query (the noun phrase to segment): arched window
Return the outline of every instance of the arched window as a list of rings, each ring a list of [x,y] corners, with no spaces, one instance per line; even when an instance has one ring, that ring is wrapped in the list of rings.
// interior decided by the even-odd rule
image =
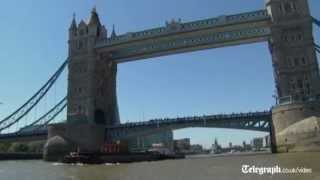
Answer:
[[[84,30],[82,28],[80,31],[80,36],[84,35]]]
[[[284,4],[284,8],[286,13],[291,13],[292,12],[292,8],[291,4],[289,4],[288,2]]]
[[[297,10],[297,7],[295,2],[291,2],[291,6],[292,10]]]
[[[80,40],[78,42],[78,49],[82,49],[83,47],[83,42],[84,41]]]

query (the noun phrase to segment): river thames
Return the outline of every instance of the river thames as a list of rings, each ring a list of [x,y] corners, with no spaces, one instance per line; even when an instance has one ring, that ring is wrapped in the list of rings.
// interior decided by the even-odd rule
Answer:
[[[170,160],[154,162],[147,162],[123,164],[84,165],[82,164],[71,165],[56,163],[51,163],[40,161],[0,161],[0,179],[3,180],[211,180],[215,179],[228,180],[233,179],[242,180],[253,179],[251,180],[268,179],[291,180],[320,180],[320,152],[312,153],[300,153],[278,154],[268,154],[270,153],[261,154],[231,155],[217,156],[192,156],[182,160]],[[303,173],[290,173],[286,174],[282,173],[274,174],[267,173],[260,175],[257,173],[249,174],[248,168],[244,168],[245,164],[248,167],[273,167],[277,166],[281,168],[292,169],[303,168],[309,170]],[[243,173],[242,171],[248,172]]]

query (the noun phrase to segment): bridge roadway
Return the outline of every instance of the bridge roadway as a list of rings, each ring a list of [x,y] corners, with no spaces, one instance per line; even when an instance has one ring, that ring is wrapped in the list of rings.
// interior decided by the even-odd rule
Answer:
[[[244,113],[228,114],[208,115],[204,116],[182,117],[175,118],[155,119],[147,121],[141,122],[135,122],[125,123],[110,127],[106,127],[106,140],[119,140],[123,139],[130,138],[140,135],[147,135],[158,132],[170,129],[173,130],[191,127],[219,128],[224,128],[237,129],[259,131],[266,132],[270,132],[271,112],[269,111],[262,112],[256,112]],[[23,131],[12,133],[4,134],[0,134],[0,142],[20,142],[42,140],[47,140],[47,126],[33,131]]]

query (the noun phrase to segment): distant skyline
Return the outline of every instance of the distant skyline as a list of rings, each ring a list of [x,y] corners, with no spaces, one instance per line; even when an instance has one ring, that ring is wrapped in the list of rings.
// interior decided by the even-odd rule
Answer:
[[[257,10],[264,8],[264,0],[256,0],[244,3],[243,0],[226,1],[220,0],[191,0],[183,1],[161,0],[138,0],[134,1],[118,0],[85,0],[80,2],[75,0],[65,1],[66,0],[47,1],[39,0],[33,1],[6,0],[2,2],[0,16],[2,21],[0,25],[0,57],[1,61],[0,92],[0,120],[8,115],[32,96],[67,57],[68,45],[68,30],[74,12],[78,23],[83,19],[88,20],[91,9],[96,6],[101,21],[107,28],[110,35],[114,23],[116,32],[120,34],[164,26],[166,21],[181,18],[185,22],[232,14]],[[117,90],[121,122],[147,120],[153,118],[157,118],[238,112],[261,111],[270,109],[275,103],[273,96],[275,92],[271,60],[267,42],[199,51],[118,64]],[[174,138],[180,138],[191,137],[191,143],[204,145],[208,148],[216,137],[224,147],[231,141],[235,144],[241,144],[244,140],[248,142],[251,138],[266,135],[266,133],[226,129],[189,128],[174,132]],[[53,89],[49,97],[27,118],[30,119],[39,116],[66,94],[66,88],[67,72]],[[309,0],[312,15],[320,20],[320,1],[314,0]],[[315,41],[320,45],[319,28],[314,29]]]

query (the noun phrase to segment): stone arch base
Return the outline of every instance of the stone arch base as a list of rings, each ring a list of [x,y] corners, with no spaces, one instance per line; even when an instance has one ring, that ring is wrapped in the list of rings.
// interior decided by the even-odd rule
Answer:
[[[105,130],[104,126],[102,126],[91,124],[55,124],[48,127],[48,138],[44,148],[44,152],[43,156],[45,161],[59,161],[63,159],[63,157],[71,152],[80,150],[81,152],[85,152],[94,153],[99,152],[104,142]]]
[[[288,105],[278,106],[272,109],[272,115],[273,129],[274,139],[274,145],[277,152],[293,152],[316,151],[320,151],[320,102],[311,102],[309,103],[294,104]]]

